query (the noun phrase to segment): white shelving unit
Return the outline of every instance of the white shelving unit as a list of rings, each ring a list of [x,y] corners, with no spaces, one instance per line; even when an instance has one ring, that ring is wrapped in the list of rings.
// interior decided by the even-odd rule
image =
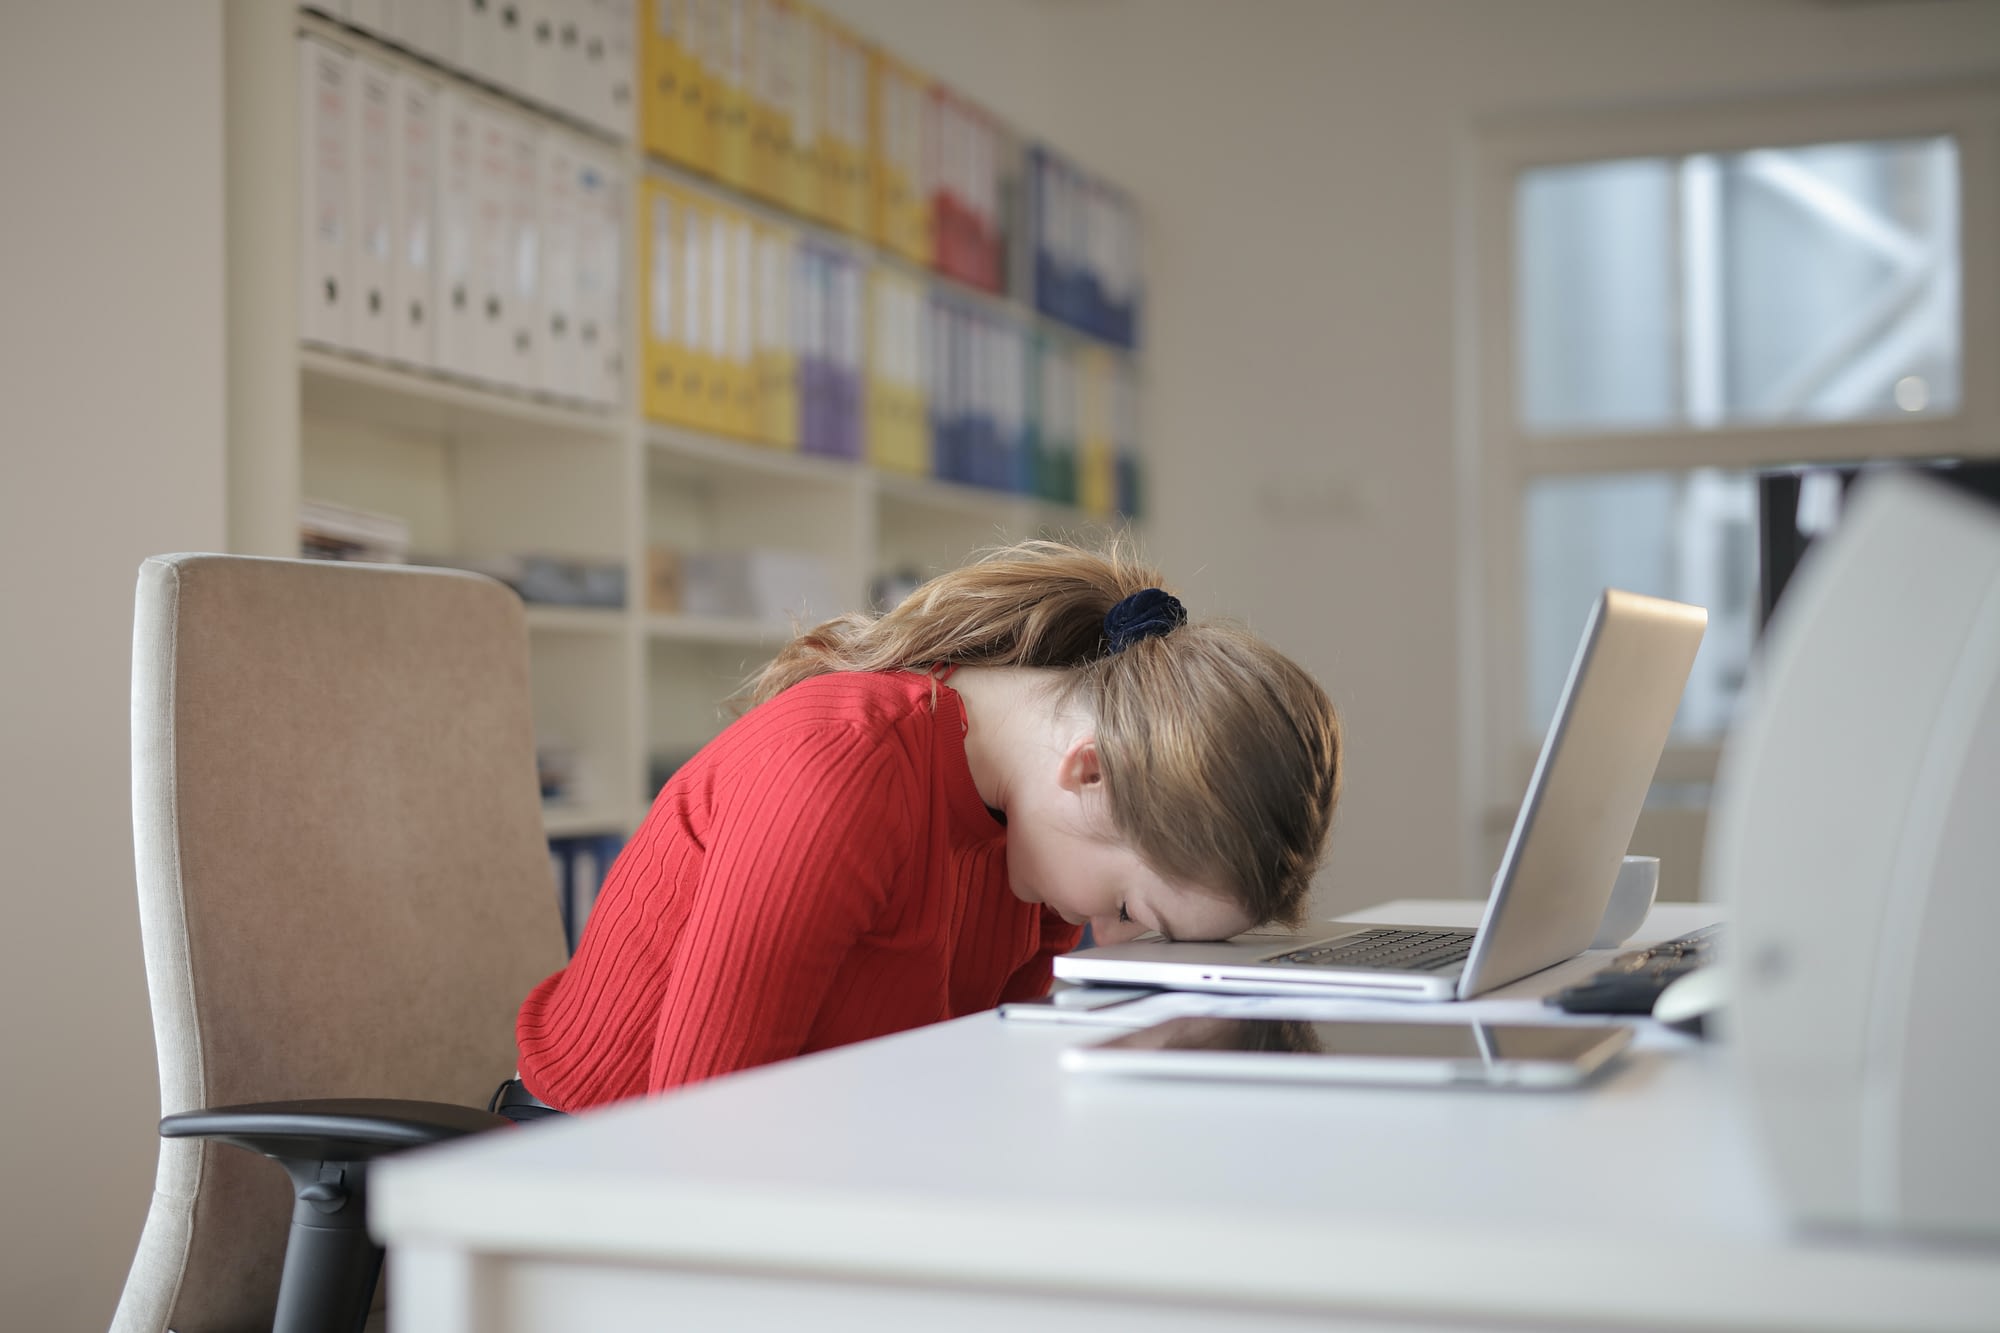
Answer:
[[[925,575],[958,563],[977,548],[1041,532],[1084,533],[1102,524],[1079,509],[778,450],[647,421],[638,413],[636,218],[627,217],[623,258],[627,390],[623,407],[604,411],[302,345],[299,330],[299,32],[311,33],[396,67],[491,90],[318,14],[263,0],[231,0],[226,12],[231,417],[229,451],[232,550],[295,556],[299,503],[306,495],[407,518],[414,553],[458,559],[527,552],[618,562],[626,572],[626,609],[530,605],[528,617],[539,740],[566,749],[575,763],[572,790],[545,810],[549,835],[628,833],[645,814],[660,763],[684,757],[727,723],[724,700],[793,633],[792,624],[647,611],[647,547],[658,542],[689,550],[767,545],[812,551],[827,563],[837,605],[809,608],[814,617],[868,606],[872,582],[885,573]],[[624,166],[632,198],[643,175],[673,170],[643,156],[630,136],[618,140],[513,97],[513,110],[586,137]],[[890,259],[863,242],[788,216],[786,222],[874,258]],[[700,187],[768,213],[768,208],[706,180]],[[1026,321],[1033,312],[1001,302]]]
[[[626,427],[618,414],[551,402],[496,387],[476,385],[302,344],[298,352],[302,411],[306,416],[431,435],[453,434],[530,439],[555,444],[569,440],[615,439]]]

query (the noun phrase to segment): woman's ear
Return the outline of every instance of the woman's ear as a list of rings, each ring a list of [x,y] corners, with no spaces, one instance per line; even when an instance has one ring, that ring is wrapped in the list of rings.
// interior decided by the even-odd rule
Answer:
[[[1058,782],[1064,791],[1081,796],[1100,786],[1103,780],[1102,766],[1094,736],[1086,735],[1075,739],[1059,760]]]

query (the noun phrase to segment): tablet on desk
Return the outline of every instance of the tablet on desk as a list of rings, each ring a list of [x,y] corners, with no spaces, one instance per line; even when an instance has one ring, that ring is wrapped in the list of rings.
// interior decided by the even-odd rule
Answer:
[[[1182,1017],[1098,1043],[1068,1047],[1062,1054],[1063,1067],[1074,1071],[1188,1078],[1397,1085],[1468,1085],[1540,1088],[1572,1087],[1583,1083],[1632,1040],[1629,1027],[1605,1024],[1546,1026],[1460,1022],[1382,1022]]]

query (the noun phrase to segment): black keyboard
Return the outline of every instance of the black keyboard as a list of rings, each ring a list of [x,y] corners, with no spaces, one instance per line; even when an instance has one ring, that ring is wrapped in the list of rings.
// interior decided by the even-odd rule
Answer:
[[[1584,981],[1550,995],[1545,1002],[1572,1013],[1649,1015],[1659,994],[1680,977],[1715,960],[1721,925],[1707,927],[1645,948],[1621,954]]]
[[[1452,930],[1404,930],[1380,928],[1263,960],[1267,964],[1284,964],[1320,968],[1355,968],[1437,972],[1464,961],[1469,954],[1476,932]]]

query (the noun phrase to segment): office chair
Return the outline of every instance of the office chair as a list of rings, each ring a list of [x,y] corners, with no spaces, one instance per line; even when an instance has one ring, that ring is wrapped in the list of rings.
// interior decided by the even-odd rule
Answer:
[[[196,554],[149,558],[138,571],[132,696],[134,829],[142,933],[165,1116],[155,1195],[113,1325],[114,1333],[358,1329],[372,1307],[382,1253],[365,1233],[366,1163],[381,1153],[504,1125],[479,1107],[514,1069],[513,1019],[522,997],[566,958],[542,822],[534,755],[525,620],[519,599],[496,581],[452,571]]]

